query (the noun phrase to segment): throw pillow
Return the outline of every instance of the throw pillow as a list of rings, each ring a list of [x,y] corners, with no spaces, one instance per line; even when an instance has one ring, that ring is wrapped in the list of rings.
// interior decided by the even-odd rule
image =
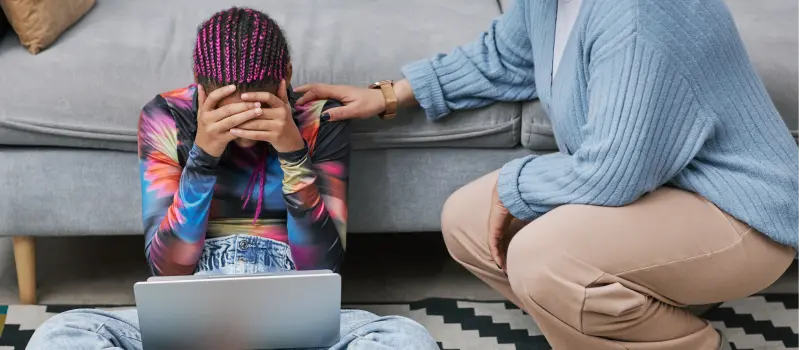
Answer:
[[[96,0],[0,0],[0,5],[14,30],[18,35],[21,43],[31,54],[36,54],[50,45],[68,28],[80,19],[94,4]]]

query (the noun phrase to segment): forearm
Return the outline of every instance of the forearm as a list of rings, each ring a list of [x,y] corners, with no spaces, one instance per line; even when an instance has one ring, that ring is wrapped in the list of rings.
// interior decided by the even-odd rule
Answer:
[[[288,221],[289,241],[292,251],[292,255],[299,270],[322,269],[338,270],[344,254],[344,221],[333,213],[337,205],[327,205],[320,190],[325,180],[317,175],[306,149],[281,155],[280,160],[284,175],[282,188],[287,209],[289,216]]]
[[[488,30],[473,42],[456,48],[448,54],[437,54],[430,58],[410,63],[402,67],[403,76],[407,79],[419,104],[425,111],[429,119],[436,120],[445,116],[455,110],[468,109],[483,107],[498,101],[525,101],[536,97],[533,57],[531,41],[527,18],[529,14],[527,1],[519,1],[491,24]]]
[[[217,164],[217,159],[198,148],[194,147],[181,174],[180,182],[171,202],[160,222],[151,225],[150,234],[151,238],[148,243],[147,256],[154,273],[158,275],[181,275],[193,273],[198,260],[203,248],[211,202],[216,181],[215,169]]]

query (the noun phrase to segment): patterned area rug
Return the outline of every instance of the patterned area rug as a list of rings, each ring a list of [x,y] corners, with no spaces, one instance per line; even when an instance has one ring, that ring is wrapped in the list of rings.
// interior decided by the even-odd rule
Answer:
[[[355,304],[344,307],[369,310],[377,314],[393,314],[405,316],[416,320],[425,326],[434,335],[443,350],[523,349],[528,350],[551,349],[538,328],[527,315],[511,303],[492,301],[472,301],[436,298],[409,303]],[[798,345],[798,294],[769,294],[755,296],[726,303],[703,316],[708,319],[730,339],[733,349],[769,350],[796,349]],[[0,306],[0,350],[23,350],[35,329],[44,321],[56,313],[87,306],[21,305]]]

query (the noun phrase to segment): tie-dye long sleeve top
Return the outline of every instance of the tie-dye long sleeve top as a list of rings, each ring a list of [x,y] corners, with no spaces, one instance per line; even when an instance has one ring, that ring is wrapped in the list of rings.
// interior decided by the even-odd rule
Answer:
[[[295,106],[296,95],[290,92],[290,100],[298,127],[307,145],[304,150],[285,154],[276,152],[269,144],[262,142],[251,148],[241,148],[231,142],[220,158],[213,157],[194,145],[196,130],[197,98],[196,85],[158,95],[144,107],[139,120],[138,145],[146,257],[155,275],[180,275],[194,272],[206,238],[240,234],[255,235],[288,244],[296,269],[338,269],[344,254],[347,210],[346,199],[349,152],[349,128],[347,123],[320,121],[321,112],[335,105],[335,101],[316,101],[303,106]],[[261,211],[255,221],[258,196],[263,187],[263,203]],[[265,175],[264,179],[253,175],[254,171]],[[246,200],[248,188],[253,200]]]

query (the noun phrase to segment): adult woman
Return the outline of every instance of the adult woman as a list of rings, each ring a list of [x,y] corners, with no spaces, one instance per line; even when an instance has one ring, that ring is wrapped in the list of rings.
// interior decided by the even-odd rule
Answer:
[[[345,240],[347,168],[349,153],[349,130],[347,123],[320,121],[319,114],[337,103],[330,101],[310,101],[301,105],[287,88],[292,72],[288,46],[281,29],[269,16],[251,9],[232,8],[217,13],[200,26],[194,51],[194,71],[197,84],[158,95],[144,107],[139,122],[139,156],[147,259],[155,275],[218,274],[246,274],[301,269],[338,269],[344,254]],[[106,312],[95,310],[77,310],[58,315],[41,326],[31,340],[28,349],[142,349],[136,311]],[[421,325],[401,317],[380,317],[364,311],[344,310],[341,319],[341,340],[330,349],[438,349],[437,345]]]
[[[683,305],[712,303],[742,297],[761,290],[778,278],[796,256],[798,212],[797,148],[749,62],[729,12],[722,1],[653,0],[590,1],[520,0],[494,23],[476,42],[402,68],[406,81],[379,84],[382,91],[316,84],[297,88],[309,98],[335,98],[346,105],[327,111],[333,121],[394,112],[395,98],[400,105],[420,105],[433,121],[457,109],[481,107],[496,101],[515,101],[539,98],[550,115],[560,153],[518,159],[455,192],[443,207],[442,226],[448,248],[457,261],[532,315],[555,349],[716,349],[727,345],[708,323],[679,308]]]

